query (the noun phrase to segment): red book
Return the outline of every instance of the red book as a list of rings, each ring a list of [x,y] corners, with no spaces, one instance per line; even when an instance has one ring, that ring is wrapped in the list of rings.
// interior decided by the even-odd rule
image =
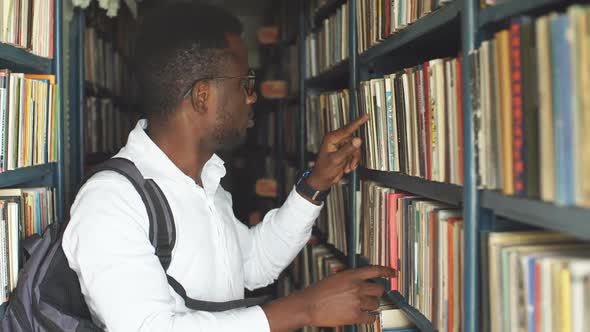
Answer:
[[[389,240],[390,266],[394,269],[399,272],[399,244],[397,228],[398,227],[397,220],[397,207],[398,199],[408,195],[400,193],[388,193],[388,204],[387,208],[388,214]],[[391,290],[398,290],[398,279],[397,275],[391,278]]]
[[[459,263],[454,261],[455,248],[454,247],[453,224],[464,220],[460,217],[455,218],[449,218],[447,226],[448,250],[448,289],[447,297],[448,301],[447,320],[447,331],[453,331],[455,322],[454,321],[455,300],[454,291],[455,287],[461,287],[461,285],[455,285],[454,279],[457,278],[458,281],[458,275],[456,275],[454,270],[455,264]],[[443,231],[443,237],[444,235],[444,229]]]
[[[391,28],[390,30],[391,23],[390,25],[391,19],[391,1],[387,0],[383,0],[385,4],[384,6],[385,14],[385,33],[384,37],[386,37],[390,35],[391,33]]]
[[[463,60],[461,54],[459,54],[457,60],[456,76],[457,86],[457,98],[458,102],[457,104],[458,134],[457,132],[458,138],[459,168],[459,185],[463,185],[464,173],[464,164],[463,151],[464,147],[463,136],[463,127],[462,88],[462,69],[461,65]]]
[[[522,75],[520,26],[520,22],[513,22],[510,28],[510,41],[511,51],[510,51],[512,98],[513,130],[513,166],[514,172],[513,176],[514,190],[514,194],[520,196],[525,196],[525,160],[524,131],[523,102],[522,79]]]

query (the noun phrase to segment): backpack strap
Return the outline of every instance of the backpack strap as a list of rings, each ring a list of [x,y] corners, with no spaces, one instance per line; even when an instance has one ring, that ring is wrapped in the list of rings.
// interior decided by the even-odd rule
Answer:
[[[240,308],[262,305],[270,301],[270,296],[265,296],[222,302],[216,302],[196,300],[188,297],[184,288],[180,283],[171,276],[167,275],[169,285],[184,299],[186,307],[194,310],[212,312],[220,312]]]
[[[104,171],[113,171],[125,177],[134,187],[139,194],[146,208],[149,221],[149,235],[150,241],[155,249],[155,253],[166,272],[171,262],[172,249],[174,248],[176,235],[173,216],[167,200],[158,185],[151,179],[145,179],[133,162],[124,158],[112,158],[100,164],[87,174],[83,183],[95,174]]]
[[[171,262],[171,256],[175,243],[176,235],[173,215],[166,197],[156,182],[151,179],[145,179],[132,161],[124,158],[111,158],[92,169],[86,176],[80,187],[92,176],[103,171],[113,171],[126,177],[139,194],[146,208],[149,220],[149,238],[155,249],[155,253],[166,272]],[[269,301],[269,296],[258,297],[224,302],[213,302],[196,300],[188,297],[186,291],[182,285],[171,276],[167,274],[168,284],[184,299],[186,307],[196,311],[219,312],[239,308],[261,305]]]

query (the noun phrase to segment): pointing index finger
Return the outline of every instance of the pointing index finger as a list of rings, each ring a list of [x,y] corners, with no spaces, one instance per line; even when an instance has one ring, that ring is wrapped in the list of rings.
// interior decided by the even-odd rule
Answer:
[[[367,122],[370,118],[371,117],[367,114],[366,114],[345,126],[334,132],[337,140],[340,141],[348,137],[354,133],[360,126]]]

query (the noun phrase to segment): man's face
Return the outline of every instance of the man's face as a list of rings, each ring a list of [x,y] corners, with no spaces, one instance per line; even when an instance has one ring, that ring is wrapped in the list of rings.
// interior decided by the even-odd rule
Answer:
[[[219,149],[226,150],[232,149],[244,143],[248,129],[254,125],[252,106],[256,101],[257,97],[255,93],[249,97],[244,87],[244,79],[236,79],[217,80],[211,87],[216,90],[216,97],[212,102],[211,109],[214,113],[213,135],[216,143]],[[229,51],[235,55],[228,58],[222,71],[222,76],[231,77],[244,77],[248,75],[249,70],[247,49],[245,43],[239,36],[233,35],[228,35]]]

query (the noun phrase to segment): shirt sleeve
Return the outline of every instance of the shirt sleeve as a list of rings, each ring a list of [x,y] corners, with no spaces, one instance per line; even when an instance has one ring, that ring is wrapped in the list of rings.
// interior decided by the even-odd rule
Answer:
[[[237,228],[244,254],[244,261],[245,285],[250,290],[266,286],[274,281],[279,275],[293,260],[309,240],[314,222],[318,217],[323,205],[316,205],[303,198],[294,188],[284,203],[280,208],[269,211],[265,216],[263,222],[254,227],[249,228],[236,219]]]
[[[194,332],[209,331],[270,331],[266,315],[260,307],[254,307],[215,313],[188,310],[177,304],[178,299],[173,296],[164,271],[154,253],[154,249],[149,241],[149,225],[145,207],[139,195],[128,181],[111,177],[110,180],[91,179],[79,193],[71,211],[71,220],[65,232],[62,245],[70,266],[78,275],[85,299],[94,318],[104,325],[109,332],[150,331]]]

